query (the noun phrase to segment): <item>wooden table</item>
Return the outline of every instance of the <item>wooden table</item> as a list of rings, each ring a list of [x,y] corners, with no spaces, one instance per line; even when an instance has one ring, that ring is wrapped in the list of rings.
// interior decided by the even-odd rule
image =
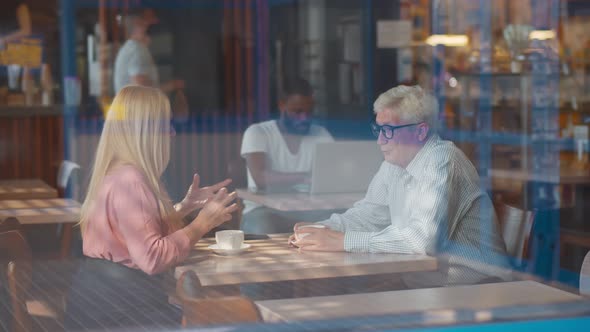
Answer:
[[[40,199],[57,198],[58,194],[56,189],[51,187],[40,179],[23,179],[21,180],[0,180],[0,200],[13,199]]]
[[[272,234],[268,240],[245,241],[253,246],[245,253],[235,256],[220,256],[210,251],[207,247],[214,243],[214,239],[205,239],[197,243],[196,249],[187,259],[184,264],[175,268],[175,275],[177,279],[184,271],[191,270],[195,272],[203,286],[226,285],[245,283],[296,280],[367,275],[390,273],[399,273],[419,271],[429,271],[437,269],[437,262],[435,258],[418,255],[353,253],[338,252],[340,253],[302,252],[287,245],[288,234]]]
[[[265,322],[314,320],[397,314],[431,310],[452,309],[467,309],[476,310],[519,305],[531,305],[548,304],[582,300],[579,296],[532,281],[517,281],[512,282],[450,287],[356,294],[332,296],[260,301],[256,301]]]
[[[21,225],[63,224],[60,255],[63,259],[68,256],[70,251],[73,225],[79,222],[80,218],[80,210],[81,206],[79,202],[69,199],[62,199],[57,198],[53,199],[12,200],[0,201],[0,219],[12,217],[16,218]]]
[[[276,193],[262,194],[254,193],[245,189],[237,189],[238,196],[243,199],[251,201],[279,211],[310,211],[325,210],[346,209],[352,207],[353,204],[365,197],[365,193],[348,193],[326,194],[292,193]]]
[[[15,217],[22,225],[33,224],[71,223],[79,223],[81,205],[76,201],[69,199],[62,199],[56,198],[54,199],[13,200],[0,201],[0,218]]]

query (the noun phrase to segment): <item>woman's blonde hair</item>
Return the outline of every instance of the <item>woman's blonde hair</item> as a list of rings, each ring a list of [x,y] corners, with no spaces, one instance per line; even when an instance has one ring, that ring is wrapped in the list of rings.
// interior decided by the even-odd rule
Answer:
[[[161,216],[163,220],[167,220],[177,227],[179,221],[169,220],[173,215],[173,206],[169,197],[161,182],[160,178],[168,164],[170,156],[171,109],[168,98],[158,89],[140,86],[125,86],[115,97],[106,118],[97,149],[87,194],[81,210],[80,227],[84,229],[90,217],[90,211],[104,178],[113,166],[122,164],[134,166],[143,173],[158,202]]]

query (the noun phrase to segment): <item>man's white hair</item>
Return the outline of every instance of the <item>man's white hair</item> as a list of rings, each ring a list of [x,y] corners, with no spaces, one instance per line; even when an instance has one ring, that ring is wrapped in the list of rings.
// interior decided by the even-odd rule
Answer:
[[[438,129],[438,103],[435,97],[417,85],[411,86],[400,85],[389,90],[381,94],[374,103],[374,111],[376,114],[386,110],[393,112],[401,118],[404,122],[411,123],[426,122],[429,126],[431,131],[434,132]]]

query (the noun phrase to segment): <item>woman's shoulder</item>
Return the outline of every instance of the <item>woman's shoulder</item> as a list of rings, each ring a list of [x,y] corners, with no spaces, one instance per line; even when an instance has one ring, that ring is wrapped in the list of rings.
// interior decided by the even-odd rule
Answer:
[[[154,195],[145,176],[138,167],[131,165],[120,165],[109,171],[106,176],[103,183],[103,194],[111,199],[125,197],[128,199],[134,198],[152,204],[154,201]]]
[[[105,179],[109,182],[121,184],[127,184],[127,185],[135,183],[146,183],[145,176],[138,167],[128,164],[117,166],[108,172]]]

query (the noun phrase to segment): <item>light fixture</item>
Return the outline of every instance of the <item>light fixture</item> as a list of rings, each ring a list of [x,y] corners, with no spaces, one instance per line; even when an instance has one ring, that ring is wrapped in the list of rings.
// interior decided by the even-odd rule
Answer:
[[[455,77],[451,77],[449,80],[449,86],[453,88],[457,87],[458,82],[456,78]]]
[[[543,40],[552,39],[556,37],[556,34],[554,30],[533,30],[535,31],[531,31],[529,35],[529,39],[534,40],[532,39]]]
[[[465,35],[458,35],[442,34],[440,35],[432,35],[427,38],[425,42],[431,46],[442,45],[451,47],[455,47],[466,46],[468,43],[468,37]]]

